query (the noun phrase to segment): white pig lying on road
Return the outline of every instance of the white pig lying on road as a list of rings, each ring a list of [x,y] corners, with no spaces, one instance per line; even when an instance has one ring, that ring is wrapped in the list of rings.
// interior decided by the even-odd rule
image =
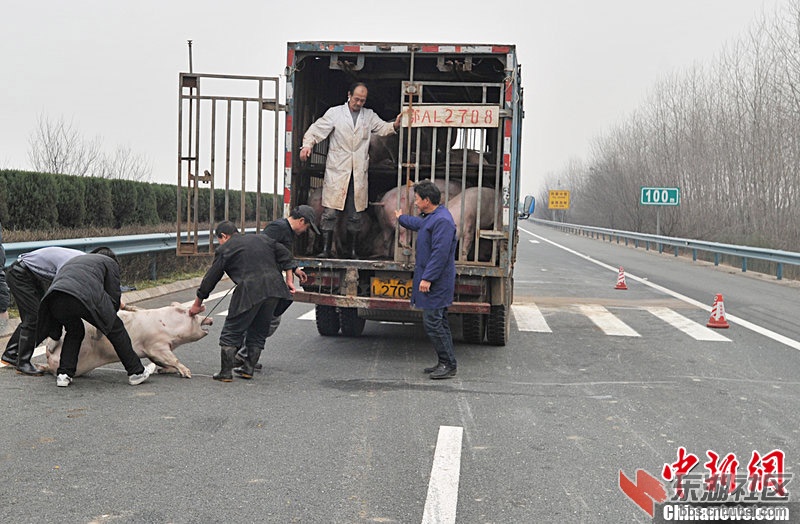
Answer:
[[[179,303],[175,302],[168,306],[156,309],[141,309],[129,306],[118,312],[118,316],[122,319],[131,339],[134,351],[141,357],[146,357],[159,366],[159,373],[179,373],[182,377],[191,378],[191,371],[179,362],[173,351],[177,346],[202,339],[208,334],[208,328],[214,321],[209,317],[205,319],[202,315],[190,316],[187,308],[182,307]],[[76,376],[85,374],[96,368],[119,360],[109,340],[93,326],[84,322],[85,334],[79,353]],[[56,374],[59,364],[63,338],[57,341],[46,339],[47,364],[39,367],[44,371]]]

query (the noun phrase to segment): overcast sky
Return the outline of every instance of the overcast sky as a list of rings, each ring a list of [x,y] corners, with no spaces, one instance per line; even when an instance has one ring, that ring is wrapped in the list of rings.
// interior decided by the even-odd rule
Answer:
[[[472,1],[408,0],[401,2],[341,2],[306,0],[302,2],[230,1],[75,0],[65,1],[6,2],[0,21],[0,168],[30,169],[27,143],[40,114],[53,121],[63,118],[88,139],[100,137],[109,153],[120,144],[149,159],[153,167],[152,182],[177,183],[177,73],[188,70],[187,39],[192,39],[194,72],[271,76],[283,75],[287,42],[309,40],[391,42],[515,44],[522,69],[525,103],[522,162],[524,195],[540,188],[547,174],[563,168],[571,158],[586,159],[592,139],[627,117],[663,76],[696,63],[710,63],[726,44],[745,35],[751,23],[763,13],[773,13],[788,0],[551,0],[483,2]]]

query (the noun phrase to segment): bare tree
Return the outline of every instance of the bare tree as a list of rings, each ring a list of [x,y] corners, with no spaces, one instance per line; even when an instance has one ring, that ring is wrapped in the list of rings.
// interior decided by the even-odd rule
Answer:
[[[138,181],[149,181],[152,171],[152,166],[149,160],[145,157],[133,153],[129,147],[125,146],[118,146],[115,150],[113,154],[105,154],[98,163],[99,168],[95,175],[103,178],[116,179],[122,179]]]
[[[85,140],[71,122],[65,122],[63,116],[53,122],[42,114],[37,119],[37,126],[29,138],[29,159],[33,168],[38,171],[48,173],[77,175],[81,176],[91,174],[92,168],[100,157],[100,140],[96,139],[89,141]]]
[[[29,138],[29,159],[33,168],[40,172],[62,174],[142,181],[149,181],[152,171],[152,165],[146,157],[133,153],[128,146],[117,146],[113,153],[104,153],[101,148],[102,142],[99,137],[91,140],[86,140],[71,121],[66,123],[62,116],[55,122],[43,115],[37,118],[37,127]]]

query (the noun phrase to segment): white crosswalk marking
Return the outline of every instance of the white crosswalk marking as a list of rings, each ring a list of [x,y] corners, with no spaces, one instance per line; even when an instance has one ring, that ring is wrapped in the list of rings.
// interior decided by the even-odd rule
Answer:
[[[311,309],[311,310],[304,314],[299,317],[298,316],[298,320],[309,320],[314,321],[316,320],[315,309]]]
[[[521,331],[548,333],[552,332],[540,310],[535,304],[520,304],[511,306],[512,312],[518,328]]]
[[[715,331],[693,321],[666,307],[645,307],[644,309],[673,326],[687,334],[696,340],[705,341],[726,341],[730,342],[731,340]]]
[[[580,311],[584,314],[607,335],[614,336],[640,337],[639,333],[620,320],[604,307],[600,305],[578,305]]]

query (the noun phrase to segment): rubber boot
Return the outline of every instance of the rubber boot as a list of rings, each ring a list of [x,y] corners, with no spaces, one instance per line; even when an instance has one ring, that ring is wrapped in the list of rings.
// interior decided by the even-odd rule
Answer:
[[[244,364],[246,363],[248,350],[246,347],[242,347],[235,355],[235,359],[237,366],[233,369],[233,373],[240,375],[244,372]],[[261,363],[256,363],[254,367],[254,371],[260,371],[263,367]]]
[[[331,258],[331,254],[333,235],[333,230],[322,230],[323,242],[323,251],[317,255],[317,258]]]
[[[345,257],[351,259],[357,259],[358,257],[356,250],[357,233],[347,231],[347,238],[346,236],[347,243]]]
[[[261,354],[262,350],[261,348],[248,348],[247,351],[248,355],[242,367],[242,371],[240,375],[242,379],[252,379],[255,367]]]
[[[16,366],[17,362],[18,355],[19,329],[17,329],[12,335],[8,342],[5,350],[0,358],[0,360],[10,366]]]
[[[235,364],[235,360],[234,358],[238,348],[234,346],[220,346],[221,364],[221,369],[218,373],[214,374],[212,378],[223,382],[229,382],[233,381],[232,370]]]
[[[43,371],[40,370],[31,363],[31,359],[35,349],[35,345],[34,343],[27,334],[20,334],[19,341],[16,369],[17,373],[33,376],[39,376],[43,375]]]

